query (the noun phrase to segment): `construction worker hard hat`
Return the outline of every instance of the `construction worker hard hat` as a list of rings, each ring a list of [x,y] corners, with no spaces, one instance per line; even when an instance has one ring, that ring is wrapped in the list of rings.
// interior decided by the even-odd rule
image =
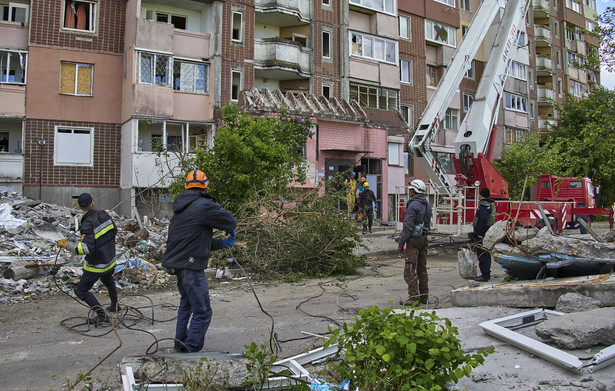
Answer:
[[[200,188],[204,189],[208,187],[209,182],[205,173],[199,170],[194,170],[187,174],[185,185],[185,189],[194,188]]]
[[[364,182],[363,185],[365,187],[369,187],[369,183],[368,182]]]
[[[419,179],[415,179],[409,183],[410,187],[410,189],[416,192],[417,193],[421,193],[419,194],[425,193],[426,187],[425,183],[421,180]]]

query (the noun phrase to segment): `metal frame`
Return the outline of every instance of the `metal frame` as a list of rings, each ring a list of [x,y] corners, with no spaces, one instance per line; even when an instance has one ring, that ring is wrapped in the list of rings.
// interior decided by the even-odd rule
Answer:
[[[518,314],[483,322],[479,324],[486,333],[511,344],[521,349],[538,356],[564,368],[580,374],[583,368],[587,367],[589,372],[593,373],[605,367],[615,363],[615,344],[599,351],[592,359],[591,364],[587,365],[582,362],[578,357],[556,348],[536,340],[513,331],[514,330],[538,324],[548,319],[549,316],[555,317],[563,315],[565,313],[543,309],[537,309]]]

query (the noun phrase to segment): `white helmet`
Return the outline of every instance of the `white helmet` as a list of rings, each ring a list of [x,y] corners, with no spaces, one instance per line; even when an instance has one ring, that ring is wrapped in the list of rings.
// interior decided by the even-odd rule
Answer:
[[[417,193],[421,193],[421,194],[425,193],[426,189],[426,185],[425,184],[422,180],[418,179],[417,179],[410,181],[410,189],[414,190]]]

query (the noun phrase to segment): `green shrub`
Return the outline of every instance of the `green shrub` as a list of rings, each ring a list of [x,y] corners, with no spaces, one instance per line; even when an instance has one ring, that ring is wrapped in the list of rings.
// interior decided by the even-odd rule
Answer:
[[[419,312],[416,307],[408,311],[373,306],[366,310],[361,310],[350,325],[345,323],[342,329],[332,330],[332,336],[327,340],[325,347],[335,344],[339,347],[336,356],[338,360],[331,364],[332,369],[336,371],[340,377],[351,381],[351,387],[362,391],[395,390],[445,390],[447,382],[456,382],[484,362],[484,358],[494,350],[480,350],[475,354],[467,354],[462,350],[460,340],[455,336],[459,333],[448,318],[438,318],[434,312]]]

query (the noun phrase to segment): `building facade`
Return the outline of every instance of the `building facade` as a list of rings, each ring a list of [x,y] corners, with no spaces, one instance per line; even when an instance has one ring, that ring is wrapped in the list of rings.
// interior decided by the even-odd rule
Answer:
[[[308,187],[313,187],[341,171],[352,170],[367,178],[378,197],[380,220],[395,219],[394,202],[411,177],[428,178],[404,148],[481,2],[477,0],[229,0],[17,0],[0,2],[0,190],[22,191],[28,197],[71,206],[73,196],[85,190],[93,194],[98,206],[125,214],[153,215],[170,207],[170,197],[164,191],[177,172],[178,162],[199,146],[211,146],[219,123],[219,109],[226,104],[237,104],[258,116],[283,104],[301,113],[311,109],[317,124],[316,137],[306,145],[310,169]],[[567,93],[580,97],[591,91],[593,83],[599,83],[599,71],[584,68],[584,56],[599,46],[598,39],[586,33],[596,27],[596,0],[531,0],[525,24],[517,35],[518,53],[512,60],[499,109],[494,156],[498,158],[503,146],[532,131],[545,131],[556,115],[554,103],[562,103]],[[432,147],[442,167],[454,176],[452,160],[457,130],[472,102],[497,30],[493,25],[453,98]]]

